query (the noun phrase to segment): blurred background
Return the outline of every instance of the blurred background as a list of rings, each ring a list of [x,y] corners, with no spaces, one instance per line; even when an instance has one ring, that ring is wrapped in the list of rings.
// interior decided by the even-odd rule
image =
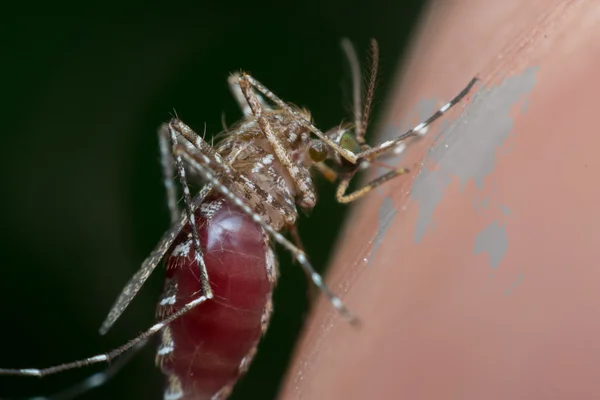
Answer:
[[[42,367],[90,356],[118,346],[151,325],[162,284],[163,269],[159,268],[107,336],[101,337],[97,330],[121,289],[168,227],[169,219],[161,176],[156,129],[175,110],[186,123],[201,132],[206,124],[208,135],[220,132],[222,112],[230,125],[241,115],[225,84],[230,72],[245,69],[285,100],[310,109],[318,127],[326,129],[351,118],[350,72],[339,46],[341,37],[350,37],[364,65],[370,38],[378,39],[381,51],[380,74],[375,111],[381,110],[403,53],[423,7],[424,0],[312,1],[261,6],[248,1],[200,2],[191,8],[156,6],[127,10],[115,4],[122,17],[16,16],[6,14],[0,28],[2,59],[1,203],[0,216],[0,367]],[[250,371],[236,387],[232,399],[274,399],[308,310],[307,285],[304,275],[288,253],[279,251],[281,278],[275,294],[275,314]],[[319,182],[319,203],[309,217],[300,218],[299,228],[308,253],[317,269],[324,271],[347,208],[333,202],[334,188],[326,182]],[[163,377],[154,366],[155,345],[148,346],[105,386],[86,394],[82,399],[162,399]],[[52,394],[105,367],[97,366],[42,379],[0,376],[0,399]]]

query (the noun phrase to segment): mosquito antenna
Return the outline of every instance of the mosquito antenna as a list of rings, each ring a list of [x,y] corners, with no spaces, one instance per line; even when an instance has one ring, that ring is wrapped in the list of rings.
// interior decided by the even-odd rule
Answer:
[[[362,115],[361,128],[361,135],[358,134],[358,130],[356,136],[360,143],[364,143],[364,134],[365,134],[369,118],[375,90],[378,66],[379,62],[379,50],[377,42],[374,38],[373,40],[372,38],[370,51],[371,55],[371,62],[370,75],[368,87],[365,100],[365,106],[364,111]]]
[[[349,64],[351,70],[352,80],[353,102],[353,111],[355,123],[355,127],[356,135],[361,137],[365,136],[362,130],[361,117],[361,86],[360,65],[357,54],[354,47],[348,38],[342,38],[341,45]]]

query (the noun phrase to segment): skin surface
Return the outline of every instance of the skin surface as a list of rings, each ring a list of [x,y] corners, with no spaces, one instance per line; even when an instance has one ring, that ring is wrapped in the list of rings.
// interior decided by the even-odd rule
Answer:
[[[555,399],[600,397],[600,323],[599,214],[600,188],[596,183],[599,171],[596,99],[600,83],[595,77],[600,66],[600,9],[594,1],[457,0],[433,2],[416,37],[410,61],[401,72],[385,120],[379,127],[380,140],[401,132],[456,95],[474,74],[481,79],[471,94],[398,159],[390,159],[390,165],[400,162],[412,170],[409,176],[395,180],[355,205],[343,233],[327,282],[363,320],[363,327],[355,330],[337,316],[322,296],[314,306],[279,399]]]

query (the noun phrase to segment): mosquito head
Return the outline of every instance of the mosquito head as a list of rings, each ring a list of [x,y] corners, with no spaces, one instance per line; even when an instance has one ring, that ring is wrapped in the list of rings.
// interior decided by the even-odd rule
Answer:
[[[357,154],[364,150],[361,145],[354,130],[345,130],[339,135],[338,144],[344,149],[353,153],[353,154]],[[358,169],[361,162],[360,158],[356,163],[353,163],[336,153],[337,162],[341,172],[349,172],[354,171]]]
[[[322,157],[326,154],[326,158],[331,162],[330,166],[338,172],[343,173],[350,172],[356,169],[360,163],[360,160],[355,164],[347,160],[336,151],[319,140],[315,140],[311,145],[310,152],[311,159],[318,163],[317,159],[326,160]],[[351,124],[344,124],[328,131],[326,135],[343,149],[351,152],[357,154],[364,150],[365,145],[361,145],[356,133]]]
[[[348,131],[344,131],[341,135],[339,139],[339,144],[342,148],[351,152],[357,154],[361,152],[361,147],[357,138],[354,132]]]
[[[332,151],[328,151],[328,146],[320,140],[316,139],[311,142],[308,151],[308,153],[311,160],[316,163],[324,161],[329,157],[334,159],[339,164],[345,159]],[[339,132],[335,132],[335,135],[329,135],[333,140],[344,149],[356,154],[361,152],[362,148],[355,135],[351,130],[340,130]],[[348,162],[348,165],[355,165],[353,164]]]

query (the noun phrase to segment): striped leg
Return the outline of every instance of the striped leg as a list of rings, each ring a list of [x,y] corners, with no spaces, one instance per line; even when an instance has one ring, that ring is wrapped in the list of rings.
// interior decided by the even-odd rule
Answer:
[[[208,300],[210,297],[203,295],[187,303],[183,307],[166,318],[155,324],[152,327],[125,344],[109,352],[82,359],[67,363],[40,369],[0,369],[0,375],[29,376],[42,377],[61,372],[94,364],[109,362],[136,346],[158,332],[166,326],[192,309]]]
[[[468,84],[459,94],[448,103],[443,106],[431,116],[425,120],[396,138],[388,141],[383,142],[374,147],[357,154],[356,156],[361,159],[372,160],[382,155],[391,149],[393,149],[403,141],[419,134],[426,129],[429,125],[440,117],[465,97],[474,85],[479,79],[475,77]]]
[[[368,161],[373,161],[379,157],[385,155],[391,150],[404,150],[398,145],[402,145],[403,141],[420,134],[424,134],[431,123],[440,117],[462,99],[470,90],[473,85],[477,82],[478,78],[473,78],[465,88],[453,99],[442,107],[423,122],[414,127],[395,139],[383,143],[373,148],[367,149],[358,155],[362,154],[368,166]],[[355,171],[341,180],[336,191],[336,200],[341,203],[350,203],[362,197],[380,185],[398,176],[409,172],[408,169],[400,167],[376,178],[372,180],[359,189],[349,194],[345,193],[351,180],[357,171]]]
[[[293,109],[285,102],[268,89],[261,83],[251,76],[247,74],[243,74],[239,80],[243,92],[244,90],[244,84],[250,85],[281,108],[285,110],[294,117],[296,121],[304,126],[312,132],[327,145],[351,163],[355,164],[358,159],[357,155],[342,147],[332,139],[325,134],[298,112]],[[248,89],[247,93],[251,93]]]
[[[186,211],[191,228],[194,249],[196,261],[200,271],[200,281],[203,294],[208,298],[212,298],[212,289],[210,285],[207,269],[204,261],[204,257],[200,242],[194,211],[192,208],[192,199],[186,177],[186,171],[182,160],[180,156],[175,150],[179,146],[176,131],[169,125],[168,129],[173,148],[173,155],[174,155],[180,181],[183,191]]]
[[[119,358],[105,370],[91,375],[82,381],[64,390],[49,396],[38,396],[27,399],[28,400],[70,400],[78,397],[85,393],[103,385],[121,370],[124,366],[128,364],[136,353],[144,347],[149,341],[142,341],[136,345],[128,352],[123,356]]]
[[[243,75],[240,79],[240,83],[246,81],[264,95],[280,107],[295,117],[296,120],[312,132],[327,145],[348,161],[354,164],[361,159],[371,160],[394,148],[401,142],[412,136],[416,135],[441,116],[467,95],[467,94],[479,79],[475,77],[468,84],[456,97],[423,122],[394,139],[381,143],[374,147],[355,154],[348,150],[343,148],[337,143],[331,139],[310,122],[297,112],[293,110],[290,106],[278,97],[257,80],[249,75]]]
[[[187,215],[182,215],[178,221],[168,230],[164,234],[150,254],[144,261],[139,269],[132,277],[124,287],[101,326],[100,334],[105,335],[112,326],[121,315],[141,288],[145,282],[163,258],[166,253],[173,243],[175,239],[180,232],[188,223]],[[192,200],[192,210],[195,210],[205,199],[211,189],[210,185],[206,185]]]
[[[159,145],[161,160],[161,164],[163,175],[163,180],[167,195],[167,202],[170,213],[171,225],[179,219],[180,213],[177,204],[177,200],[175,187],[173,183],[173,180],[175,173],[173,166],[174,162],[171,147],[169,144],[169,130],[167,124],[162,124],[158,131]]]

